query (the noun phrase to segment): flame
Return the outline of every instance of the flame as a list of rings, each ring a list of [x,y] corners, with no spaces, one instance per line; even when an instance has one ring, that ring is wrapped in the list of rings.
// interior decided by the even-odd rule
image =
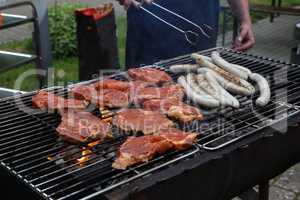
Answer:
[[[111,123],[112,121],[112,117],[108,117],[110,118],[102,119],[102,120],[108,123]]]
[[[92,148],[100,143],[100,140],[98,140],[93,142],[92,142],[87,145],[89,148]]]
[[[89,160],[89,156],[93,153],[92,152],[91,150],[84,150],[81,152],[82,156],[82,157],[76,160],[78,161],[80,165],[83,164]]]
[[[92,150],[89,149],[91,149],[97,145],[102,141],[98,140],[93,142],[92,142],[87,145],[87,147],[83,147],[81,150],[81,153],[82,157],[76,160],[79,162],[80,166],[81,165],[88,161],[89,161],[90,158],[93,153]]]
[[[55,159],[53,157],[49,156],[46,158],[50,161],[53,161]]]

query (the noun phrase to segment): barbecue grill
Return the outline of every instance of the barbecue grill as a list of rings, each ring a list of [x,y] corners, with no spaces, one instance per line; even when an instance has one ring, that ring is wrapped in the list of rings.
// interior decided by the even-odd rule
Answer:
[[[115,158],[114,152],[127,139],[124,135],[114,131],[115,139],[89,147],[66,144],[59,140],[55,130],[60,121],[59,115],[44,112],[31,109],[31,98],[36,92],[18,95],[0,100],[0,157],[2,173],[11,178],[20,182],[42,198],[49,199],[121,199],[125,198],[166,199],[200,199],[225,199],[233,197],[248,188],[260,183],[265,182],[300,160],[299,135],[284,129],[300,122],[300,71],[299,66],[258,56],[235,52],[229,49],[216,48],[200,52],[204,55],[208,55],[213,51],[218,50],[224,58],[230,62],[242,65],[268,78],[271,87],[272,95],[271,101],[266,107],[256,107],[252,102],[258,96],[248,97],[238,97],[241,103],[241,109],[223,108],[203,112],[207,117],[202,121],[197,121],[187,124],[177,124],[184,130],[199,133],[197,143],[190,149],[183,151],[174,151],[155,158],[147,163],[137,165],[122,171],[110,167]],[[189,56],[183,56],[154,64],[156,67],[165,70],[176,80],[177,76],[168,71],[169,65],[193,62]],[[48,90],[63,96],[68,96],[68,88],[49,88]],[[113,115],[113,111],[102,111],[93,113],[103,118]],[[125,73],[112,76],[116,79],[126,79]],[[88,155],[83,156],[82,152],[88,150]],[[84,162],[79,162],[84,158],[88,159]]]

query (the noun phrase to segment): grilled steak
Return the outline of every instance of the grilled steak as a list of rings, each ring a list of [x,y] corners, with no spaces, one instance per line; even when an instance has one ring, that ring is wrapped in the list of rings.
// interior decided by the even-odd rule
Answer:
[[[32,97],[32,102],[33,106],[42,110],[54,111],[57,110],[60,112],[62,112],[66,109],[75,109],[82,110],[86,108],[88,104],[86,101],[74,99],[66,99],[62,97],[56,95],[52,93],[44,91],[39,91],[36,95]]]
[[[196,140],[197,134],[184,132],[178,129],[174,128],[170,128],[166,129],[161,129],[158,134],[160,136],[164,138],[168,141],[171,142],[176,150],[183,150],[189,148],[194,144]]]
[[[128,91],[129,87],[129,83],[124,81],[120,81],[112,79],[105,79],[92,84],[90,86],[94,87],[96,90],[109,89],[117,90],[122,91]]]
[[[128,75],[134,80],[138,80],[152,83],[156,84],[160,84],[170,82],[172,82],[172,79],[166,72],[152,68],[136,68],[128,70]]]
[[[146,101],[143,104],[143,108],[146,110],[157,111],[162,112],[162,113],[167,115],[171,118],[177,119],[183,122],[190,122],[194,120],[199,120],[203,119],[203,116],[198,108],[191,106],[186,104],[181,101],[174,99],[154,99]]]
[[[137,132],[140,131],[144,133],[145,134],[151,134],[157,132],[158,130],[166,128],[171,127],[175,124],[171,121],[169,119],[159,112],[147,111],[140,109],[126,109],[121,111],[114,116],[113,120],[113,124],[121,129],[125,131],[133,131]]]
[[[182,101],[184,96],[184,91],[182,87],[178,85],[169,85],[171,86],[157,87],[148,87],[138,91],[137,95],[133,98],[135,103],[140,104],[148,100],[155,99],[173,99],[177,100]]]
[[[157,155],[160,155],[164,153],[169,150],[183,150],[191,147],[194,143],[197,135],[193,133],[187,133],[174,128],[170,128],[166,129],[160,130],[158,134],[154,135],[149,135],[138,137],[132,137],[128,138],[126,142],[122,144],[117,153],[117,158],[112,166],[117,169],[125,169],[128,167],[138,163],[147,162],[153,158]]]
[[[107,138],[112,138],[111,132],[111,128],[109,124],[99,119],[99,118],[88,112],[80,111],[70,110],[63,113],[62,116],[61,123],[56,129],[60,136],[65,140],[72,143],[81,143],[90,142],[96,140],[104,141]]]
[[[123,108],[128,107],[129,103],[129,97],[127,92],[123,92],[118,90],[110,89],[102,89],[104,90],[99,91],[97,96],[93,96],[91,101],[100,107],[119,108]]]
[[[150,161],[154,156],[158,154],[162,154],[171,149],[172,149],[173,145],[167,140],[160,136],[152,135],[146,135],[148,136],[134,137],[129,137],[125,143],[121,146],[117,154],[117,158],[113,164],[112,166],[117,169],[125,169],[130,166],[138,163]]]

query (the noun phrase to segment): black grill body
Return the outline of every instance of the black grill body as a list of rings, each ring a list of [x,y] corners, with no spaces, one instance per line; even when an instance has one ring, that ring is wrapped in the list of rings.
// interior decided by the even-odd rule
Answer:
[[[202,121],[195,121],[189,124],[178,124],[183,130],[195,132],[199,134],[197,142],[191,149],[180,152],[169,152],[146,163],[131,167],[123,171],[119,171],[111,167],[117,149],[127,138],[114,130],[115,139],[95,146],[90,160],[82,165],[76,161],[81,157],[82,146],[69,145],[59,140],[55,130],[60,121],[60,117],[56,114],[51,114],[31,109],[31,98],[36,92],[0,100],[0,160],[4,173],[9,174],[45,199],[127,199],[186,199],[227,199],[252,186],[277,175],[299,160],[299,137],[295,128],[288,131],[283,129],[297,124],[300,120],[299,104],[300,96],[300,66],[287,64],[280,61],[234,52],[227,49],[218,48],[200,52],[205,55],[209,55],[211,51],[218,50],[224,58],[231,62],[240,64],[268,78],[271,86],[272,95],[271,102],[263,108],[252,105],[259,94],[249,98],[238,97],[241,103],[241,109],[223,108],[212,110],[202,110],[207,118]],[[173,64],[192,63],[188,55],[154,64],[155,66],[168,72],[176,80],[178,76],[169,72],[168,67]],[[62,96],[68,96],[67,88],[49,88],[48,90]],[[111,77],[117,79],[126,79],[125,73]],[[94,111],[95,115],[104,116],[106,111],[99,112]]]
[[[295,127],[290,127],[289,131],[285,134],[275,133],[272,137],[260,138],[252,142],[247,141],[247,148],[240,142],[241,147],[236,147],[235,150],[230,150],[231,148],[215,153],[206,152],[193,159],[177,165],[173,167],[172,173],[166,172],[157,173],[148,178],[139,181],[134,184],[115,191],[108,195],[110,199],[145,199],[149,200],[156,199],[173,199],[177,200],[188,199],[196,200],[200,198],[204,200],[228,200],[237,196],[258,184],[266,182],[282,173],[287,169],[299,162],[300,158],[299,154],[300,150],[299,141],[300,137],[299,133],[300,129]]]

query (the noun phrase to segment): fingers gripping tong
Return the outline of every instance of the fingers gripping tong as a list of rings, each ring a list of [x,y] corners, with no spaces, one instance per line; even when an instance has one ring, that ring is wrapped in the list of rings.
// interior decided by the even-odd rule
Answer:
[[[135,6],[140,9],[149,14],[158,20],[178,31],[184,35],[186,40],[186,41],[192,45],[196,45],[201,34],[206,37],[210,39],[210,35],[203,29],[205,28],[206,30],[213,31],[213,29],[208,25],[207,24],[203,24],[200,26],[195,23],[176,13],[158,4],[153,1],[149,0],[143,0],[140,2],[135,2]],[[188,30],[184,30],[160,17],[147,9],[143,6],[144,2],[151,5],[155,6],[160,9],[173,15],[181,19],[187,23],[190,24],[195,27],[200,31],[200,34],[194,31]]]

